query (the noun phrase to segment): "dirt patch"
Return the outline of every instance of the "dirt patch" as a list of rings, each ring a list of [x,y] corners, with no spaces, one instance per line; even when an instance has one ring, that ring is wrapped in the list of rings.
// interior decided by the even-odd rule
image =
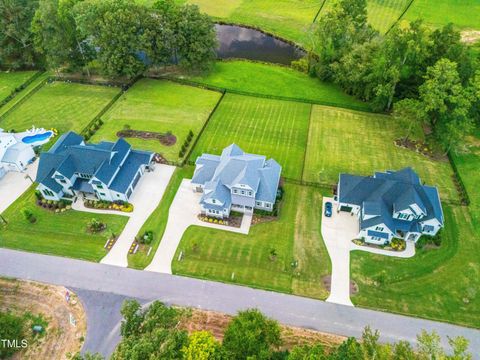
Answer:
[[[252,224],[252,226],[257,224],[266,223],[278,220],[278,217],[274,216],[264,215],[260,215],[254,214],[252,220],[251,226]]]
[[[325,288],[330,292],[331,290],[331,275],[327,275],[323,277],[322,278],[322,282]],[[350,295],[354,295],[358,293],[358,286],[354,281],[350,280]]]
[[[177,140],[176,136],[171,133],[163,133],[143,131],[128,129],[119,131],[116,135],[123,138],[138,138],[144,140],[158,140],[162,145],[167,146],[174,146]]]
[[[205,330],[210,331],[217,340],[222,341],[225,330],[233,317],[222,313],[196,309],[188,309],[189,316],[185,316],[179,327],[186,330],[190,333],[196,331]],[[290,349],[296,345],[320,343],[328,350],[332,349],[342,343],[346,338],[342,336],[320,332],[308,329],[287,326],[281,325],[282,338],[284,343],[282,349]]]
[[[68,359],[70,355],[79,352],[86,334],[86,317],[83,307],[75,294],[70,291],[70,303],[65,300],[67,289],[63,287],[43,284],[30,281],[13,280],[0,278],[0,310],[4,311],[9,310],[20,316],[27,311],[37,316],[41,315],[48,323],[44,336],[30,343],[26,349],[15,354],[11,359]],[[70,322],[70,313],[77,323],[74,327]]]
[[[468,44],[472,44],[478,42],[476,41],[480,41],[480,31],[478,30],[466,30],[461,32],[461,41]]]
[[[433,151],[427,144],[413,140],[409,139],[405,139],[401,138],[403,139],[398,139],[394,141],[395,145],[399,147],[405,148],[416,152],[421,154],[433,160],[438,161],[448,161],[448,157],[444,154],[437,151]]]
[[[168,160],[162,155],[158,153],[155,153],[154,158],[153,156],[153,160],[155,163],[162,164],[168,164]]]

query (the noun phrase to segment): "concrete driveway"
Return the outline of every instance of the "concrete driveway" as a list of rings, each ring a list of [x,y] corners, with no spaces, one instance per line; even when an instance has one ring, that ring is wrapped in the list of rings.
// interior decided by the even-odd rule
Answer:
[[[8,172],[0,181],[0,214],[4,211],[19,197],[32,185],[32,181],[28,178],[25,178],[27,174],[33,180],[35,179],[38,167],[38,160],[28,166],[25,172],[21,173],[17,172]]]
[[[134,206],[134,210],[131,214],[128,222],[115,244],[107,255],[101,261],[101,263],[118,266],[127,267],[128,263],[127,257],[131,244],[143,225],[151,214],[156,208],[160,202],[171,178],[175,169],[175,166],[163,165],[157,164],[153,172],[149,172],[144,175],[139,182],[133,195],[130,201]]]
[[[350,297],[350,247],[351,241],[357,237],[359,230],[358,218],[345,212],[341,212],[337,213],[333,198],[324,197],[323,200],[324,209],[327,201],[333,203],[332,217],[328,218],[322,212],[322,235],[332,263],[332,275],[330,297],[325,301],[344,305],[353,306]]]
[[[198,219],[201,209],[199,203],[201,194],[193,192],[190,179],[184,179],[180,186],[169,210],[168,221],[165,231],[151,264],[144,270],[169,274],[172,273],[171,265],[175,255],[176,250],[184,233],[188,227],[194,225],[207,227],[244,234],[248,234],[252,219],[252,215],[244,215],[242,221],[241,227],[239,228],[209,223],[204,222]]]

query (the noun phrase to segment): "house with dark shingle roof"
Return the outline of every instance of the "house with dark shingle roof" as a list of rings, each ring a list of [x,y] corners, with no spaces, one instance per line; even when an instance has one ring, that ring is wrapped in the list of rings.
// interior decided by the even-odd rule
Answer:
[[[245,153],[238,145],[232,144],[223,150],[220,156],[208,154],[204,154],[197,158],[195,171],[191,182],[194,191],[203,193],[200,201],[202,214],[219,218],[229,217],[231,210],[246,213],[251,213],[256,209],[272,211],[276,200],[282,167],[274,160],[268,159],[264,156]]]
[[[363,238],[366,242],[376,244],[387,244],[394,238],[398,238],[416,242],[423,235],[434,236],[444,225],[444,219],[439,194],[436,187],[422,185],[419,177],[410,167],[397,171],[377,172],[372,176],[359,176],[347,174],[340,174],[339,182],[337,191],[338,211],[346,211],[359,216],[359,238]]]
[[[46,199],[57,200],[64,198],[71,198],[78,195],[91,196],[107,201],[128,201],[132,194],[138,182],[146,170],[151,166],[154,154],[146,151],[134,150],[122,137],[115,142],[101,142],[97,144],[86,144],[81,136],[72,131],[62,135],[49,151],[41,153],[36,179],[39,184],[37,188]]]

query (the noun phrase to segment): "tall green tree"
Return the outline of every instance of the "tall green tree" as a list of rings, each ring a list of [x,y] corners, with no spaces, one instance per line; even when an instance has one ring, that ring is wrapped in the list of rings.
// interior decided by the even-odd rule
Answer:
[[[75,8],[75,17],[78,28],[83,37],[91,39],[92,44],[97,50],[97,57],[104,75],[111,77],[123,77],[132,78],[146,70],[146,65],[141,57],[141,53],[146,47],[142,35],[149,12],[145,6],[138,4],[132,0],[106,0],[104,1],[88,1],[79,3]]]
[[[404,142],[407,142],[412,134],[415,127],[421,125],[425,123],[427,119],[426,113],[422,102],[416,99],[407,98],[395,103],[393,114],[393,117],[403,125],[406,130],[404,138]]]
[[[239,313],[230,323],[225,332],[223,342],[223,349],[226,351],[228,358],[240,360],[255,356],[255,359],[269,359],[273,351],[281,345],[280,328],[276,321],[266,318],[262,313],[255,309],[250,309]]]
[[[307,345],[297,346],[293,347],[288,356],[286,360],[328,360],[327,354],[326,356],[324,347],[320,344]]]
[[[32,68],[39,65],[39,59],[35,52],[32,33],[30,27],[33,18],[38,4],[38,0],[0,0],[0,67],[15,69],[24,68]]]
[[[474,124],[473,119],[470,117],[472,104],[468,91],[463,86],[459,75],[457,71],[457,64],[447,59],[441,59],[433,66],[428,68],[424,84],[420,88],[420,97],[424,108],[433,126],[439,140],[444,147],[446,152],[458,149],[462,144],[465,137],[473,130]]]

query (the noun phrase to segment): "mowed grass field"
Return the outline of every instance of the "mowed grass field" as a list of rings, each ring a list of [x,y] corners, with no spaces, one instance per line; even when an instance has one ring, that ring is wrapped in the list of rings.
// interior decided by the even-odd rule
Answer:
[[[368,21],[372,27],[381,33],[385,33],[399,18],[407,7],[411,0],[367,0]],[[334,0],[326,0],[325,6],[322,9],[320,16],[331,9]]]
[[[247,61],[235,60],[230,61],[220,61],[216,62],[212,70],[204,75],[188,76],[186,79],[199,83],[218,87],[229,90],[247,92],[247,93],[288,97],[293,99],[308,100],[313,102],[318,101],[338,106],[353,106],[361,110],[369,110],[369,104],[358,100],[353,97],[346,94],[340,88],[333,84],[324,82],[288,67]]]
[[[314,0],[176,0],[176,2],[181,4],[188,3],[198,5],[200,10],[217,19],[239,24],[252,26],[260,28],[265,31],[298,43],[303,44],[306,42],[306,32],[310,27],[321,5],[322,1]],[[139,2],[149,5],[153,3],[153,0],[136,0]]]
[[[414,0],[411,6],[405,15],[404,18],[408,20],[415,20],[420,18],[424,19],[426,23],[436,27],[440,27],[451,22],[457,27],[463,29],[473,29],[480,30],[480,1],[476,0],[437,0],[433,1],[429,0]]]
[[[169,160],[178,160],[180,149],[190,130],[197,136],[211,112],[220,98],[222,93],[177,84],[172,82],[149,79],[142,79],[129,89],[112,107],[102,118],[104,124],[93,137],[91,141],[109,140],[113,141],[117,139],[117,132],[123,129],[127,124],[133,130],[151,131],[164,133],[170,131],[178,138],[174,146],[164,146],[157,140],[145,140],[133,138],[126,139],[133,147],[141,149],[154,151],[160,153]]]
[[[337,183],[339,174],[343,172],[361,175],[372,175],[375,171],[394,170],[409,166],[413,168],[427,184],[438,186],[441,198],[451,200],[459,200],[457,191],[452,179],[453,171],[448,161],[436,161],[410,150],[395,146],[394,141],[404,136],[406,131],[404,126],[389,116],[358,112],[335,108],[319,106],[313,106],[312,113],[304,174],[304,180],[314,182],[333,184]],[[417,135],[421,132],[418,128]]]
[[[355,305],[416,316],[473,327],[480,328],[480,298],[478,294],[480,287],[480,265],[479,261],[480,247],[480,222],[472,220],[467,207],[443,205],[446,226],[442,231],[442,247],[418,251],[414,257],[409,259],[399,259],[357,251],[351,253],[351,270],[352,278],[359,286],[359,293],[351,298]]]
[[[227,93],[212,117],[189,159],[195,161],[196,157],[203,153],[220,154],[223,149],[232,143],[236,143],[246,152],[264,155],[275,159],[283,167],[282,175],[289,178],[301,179],[304,156],[306,145],[311,105],[308,104],[259,98],[232,94]]]
[[[52,82],[45,85],[23,102],[4,115],[0,119],[0,127],[7,129],[14,129],[17,131],[23,131],[33,125],[36,127],[55,128],[61,132],[72,131],[80,132],[113,98],[120,90],[119,88],[72,83],[60,82]]]
[[[8,96],[17,88],[23,84],[33,76],[35,75],[36,71],[19,71],[15,72],[0,72],[0,101],[4,100]]]
[[[286,184],[284,197],[282,201],[278,220],[253,225],[248,236],[209,228],[193,226],[186,230],[178,247],[172,265],[173,273],[225,282],[229,282],[316,298],[325,299],[328,294],[322,283],[322,277],[331,273],[330,260],[321,236],[320,230],[322,206],[322,194],[315,188]],[[271,259],[270,253],[274,249],[277,255],[275,259]],[[179,252],[183,252],[183,259],[178,261]],[[294,261],[298,261],[298,267],[291,266]]]
[[[93,261],[98,261],[107,254],[104,245],[111,233],[120,234],[129,219],[124,216],[94,214],[70,210],[63,213],[55,213],[36,206],[36,200],[33,185],[7,209],[2,215],[9,224],[0,226],[0,247],[4,247],[21,250]],[[107,229],[100,234],[91,234],[87,232],[87,224],[93,217],[107,225]],[[33,225],[20,212],[24,209],[28,209],[33,213],[37,220]]]

